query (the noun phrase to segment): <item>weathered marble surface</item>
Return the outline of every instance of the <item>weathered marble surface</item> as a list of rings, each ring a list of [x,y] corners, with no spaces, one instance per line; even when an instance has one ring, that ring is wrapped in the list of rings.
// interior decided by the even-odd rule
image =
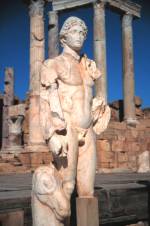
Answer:
[[[62,185],[62,180],[60,176],[54,166],[52,164],[49,166],[42,166],[37,169],[33,177],[32,184],[33,182],[32,193],[32,209],[33,221],[33,225],[44,226],[50,226],[48,225],[57,226],[62,226],[64,218],[70,215],[70,203],[68,199],[66,198]]]
[[[52,221],[54,226],[63,225],[63,221],[70,213],[69,208],[70,198],[76,182],[78,196],[86,198],[93,197],[96,165],[96,133],[99,134],[106,129],[110,118],[110,110],[102,97],[95,97],[93,100],[92,89],[95,80],[102,76],[94,61],[88,59],[86,55],[80,56],[80,52],[87,34],[87,28],[84,22],[78,18],[74,17],[70,17],[65,22],[60,32],[60,41],[63,48],[63,53],[53,59],[49,59],[44,62],[41,71],[40,107],[40,121],[44,139],[53,155],[54,161],[50,168],[46,167],[39,168],[35,173],[33,179],[33,197],[32,201],[34,226],[41,226],[40,220],[36,220],[36,216],[40,214],[40,218],[44,226],[48,226]],[[48,189],[52,189],[53,184],[57,184],[54,189],[55,194],[51,200]],[[61,199],[66,200],[61,206]],[[57,212],[57,206],[62,208]],[[52,170],[53,180],[50,176]],[[43,201],[40,197],[46,197]],[[42,182],[44,186],[40,185]],[[65,208],[63,205],[66,203]],[[49,218],[47,217],[49,213]]]

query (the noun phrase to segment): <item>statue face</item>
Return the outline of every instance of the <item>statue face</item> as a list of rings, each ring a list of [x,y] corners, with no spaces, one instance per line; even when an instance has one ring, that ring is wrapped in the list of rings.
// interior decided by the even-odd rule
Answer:
[[[71,28],[70,28],[65,38],[65,44],[71,48],[72,49],[76,51],[80,51],[80,50],[82,47],[85,39],[85,35],[83,29],[80,25],[75,25]]]

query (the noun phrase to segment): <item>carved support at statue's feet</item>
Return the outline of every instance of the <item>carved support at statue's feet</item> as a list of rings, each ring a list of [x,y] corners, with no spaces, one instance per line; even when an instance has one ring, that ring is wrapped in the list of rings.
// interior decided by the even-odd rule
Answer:
[[[35,172],[33,176],[32,185],[32,210],[33,226],[46,226],[50,225],[55,226],[64,226],[65,219],[70,216],[70,200],[67,198],[63,189],[63,185],[62,180],[60,176],[55,168],[51,163],[50,166],[42,166],[38,168]]]

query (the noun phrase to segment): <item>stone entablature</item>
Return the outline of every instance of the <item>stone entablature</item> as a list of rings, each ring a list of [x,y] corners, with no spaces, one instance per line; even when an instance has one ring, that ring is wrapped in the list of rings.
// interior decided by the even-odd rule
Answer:
[[[102,0],[98,2],[103,2],[108,4],[111,7],[115,9],[119,10],[120,13],[127,12],[132,15],[139,18],[140,16],[141,6],[128,0],[129,1],[119,0]],[[58,11],[80,6],[92,3],[96,3],[98,1],[96,0],[71,0],[73,1],[67,0],[54,0],[53,2],[52,0],[53,10],[54,10]]]

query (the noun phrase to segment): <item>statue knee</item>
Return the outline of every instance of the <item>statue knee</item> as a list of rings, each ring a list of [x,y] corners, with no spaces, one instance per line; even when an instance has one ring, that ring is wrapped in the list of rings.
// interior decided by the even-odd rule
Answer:
[[[79,197],[93,197],[94,195],[94,189],[93,188],[89,189],[91,188],[79,187],[81,188],[77,187],[78,198]]]
[[[75,181],[73,180],[69,181],[64,181],[63,184],[63,189],[67,197],[70,199],[70,197],[73,192],[75,185]]]

